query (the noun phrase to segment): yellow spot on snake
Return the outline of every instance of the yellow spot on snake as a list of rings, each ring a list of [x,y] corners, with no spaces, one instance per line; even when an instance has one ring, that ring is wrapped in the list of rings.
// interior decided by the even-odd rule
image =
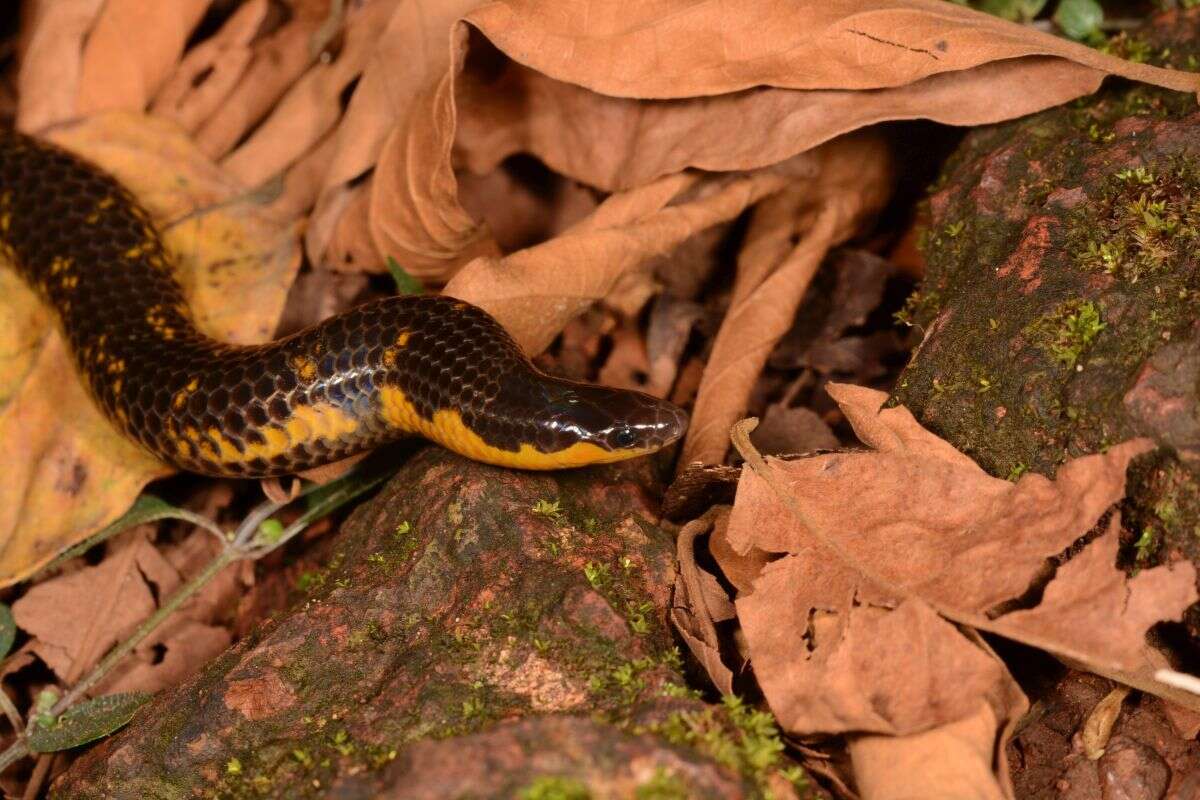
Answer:
[[[121,390],[123,386],[123,382],[121,378],[117,378],[112,382],[111,387],[112,393],[115,395],[120,395]]]
[[[186,386],[175,393],[172,400],[172,404],[175,409],[182,409],[186,403],[188,396],[198,388],[199,382],[199,378],[193,378]]]
[[[109,363],[107,370],[109,374],[119,374],[124,372],[126,366],[124,359],[115,359]]]
[[[52,275],[56,275],[61,272],[69,270],[73,265],[73,259],[61,256],[55,256],[52,260],[50,267],[50,271]]]
[[[382,360],[385,366],[389,367],[394,367],[397,354],[396,348],[385,348],[382,354]]]
[[[101,199],[97,204],[97,209],[102,210],[108,209],[114,205],[116,201],[110,194]]]
[[[0,231],[8,232],[11,221],[11,213],[5,210],[0,216]]]
[[[292,358],[292,366],[303,380],[310,381],[316,377],[317,371],[316,363],[311,359],[302,355]]]
[[[462,311],[468,306],[464,303],[461,302],[453,304],[452,308],[456,311]]]
[[[517,451],[502,449],[488,443],[464,423],[459,413],[452,409],[442,409],[435,412],[432,420],[422,418],[401,389],[394,387],[383,387],[380,392],[380,408],[383,418],[391,425],[402,430],[419,434],[457,453],[479,461],[509,467],[534,470],[546,470],[623,460],[651,452],[646,448],[610,451],[589,442],[579,442],[559,451],[544,453],[527,443],[522,443]]]
[[[100,214],[96,211],[92,211],[84,220],[86,224],[93,225],[97,223],[100,218]]]
[[[411,337],[411,332],[407,330],[403,330],[397,335],[396,342],[397,346],[401,347],[405,347]]]
[[[136,245],[128,249],[123,255],[124,258],[132,260],[139,258],[143,255],[143,245]]]

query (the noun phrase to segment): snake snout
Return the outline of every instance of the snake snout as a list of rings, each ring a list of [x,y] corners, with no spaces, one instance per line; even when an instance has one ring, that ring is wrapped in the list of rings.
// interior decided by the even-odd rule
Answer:
[[[592,444],[618,458],[622,458],[655,451],[679,439],[687,428],[688,418],[685,412],[673,404],[641,392],[590,385],[556,381],[548,389],[550,396],[545,407],[546,429],[553,430],[560,440]]]

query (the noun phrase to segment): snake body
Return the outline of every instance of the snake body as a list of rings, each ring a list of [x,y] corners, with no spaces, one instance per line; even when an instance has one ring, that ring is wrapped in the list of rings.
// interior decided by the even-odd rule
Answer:
[[[680,437],[687,416],[674,405],[642,393],[569,381],[539,372],[498,322],[474,305],[443,296],[393,297],[362,305],[288,337],[263,345],[241,346],[217,341],[198,330],[163,244],[148,213],[118,181],[98,167],[58,147],[10,130],[0,132],[0,253],[57,313],[76,367],[99,406],[114,423],[159,459],[184,470],[217,476],[260,477],[287,474],[335,461],[405,436],[420,435],[473,459],[516,468],[549,469],[620,460],[655,451]]]

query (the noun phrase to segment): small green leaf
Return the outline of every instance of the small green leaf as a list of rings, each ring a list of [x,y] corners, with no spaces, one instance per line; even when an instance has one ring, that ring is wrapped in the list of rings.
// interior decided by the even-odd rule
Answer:
[[[1083,40],[1100,33],[1100,26],[1104,18],[1104,10],[1096,0],[1060,0],[1056,10],[1053,16],[1053,20],[1069,39]]]
[[[116,731],[128,723],[137,709],[150,699],[150,694],[135,692],[103,696],[86,701],[65,712],[53,724],[36,727],[28,741],[31,752],[54,752],[73,748],[102,738]]]
[[[10,608],[7,604],[0,603],[0,659],[6,657],[10,651],[14,642],[16,634],[16,625]]]
[[[284,532],[284,527],[281,521],[274,518],[269,518],[260,523],[258,533],[260,538],[267,543],[275,543],[279,541]]]
[[[425,288],[421,282],[406,272],[390,254],[387,258],[387,267],[396,285],[397,293],[401,295],[416,295],[424,293]]]

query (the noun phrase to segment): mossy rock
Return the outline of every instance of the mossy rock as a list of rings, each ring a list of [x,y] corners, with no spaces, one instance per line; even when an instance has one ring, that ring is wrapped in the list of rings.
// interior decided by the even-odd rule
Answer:
[[[1131,467],[1129,498],[1124,508],[1129,567],[1184,557],[1200,565],[1200,118],[1194,96],[1129,83],[1109,83],[1098,95],[1012,122],[971,131],[948,163],[929,201],[924,246],[928,264],[925,282],[905,307],[906,320],[924,330],[924,338],[898,382],[893,399],[909,407],[925,425],[964,450],[994,475],[1014,477],[1029,469],[1051,475],[1062,462],[1137,436],[1151,436],[1161,447]],[[1200,9],[1159,16],[1149,27],[1115,42],[1121,54],[1195,70],[1200,59]]]
[[[561,473],[521,473],[471,462],[431,446],[414,455],[375,497],[361,504],[333,536],[328,560],[296,581],[296,603],[253,631],[187,683],[156,695],[124,730],[93,747],[56,780],[52,798],[405,798],[486,796],[575,797],[562,788],[586,790],[591,796],[753,798],[780,782],[803,786],[803,774],[783,756],[780,735],[769,718],[735,704],[709,705],[687,686],[667,620],[675,568],[673,538],[654,523],[652,464],[647,460]]]

